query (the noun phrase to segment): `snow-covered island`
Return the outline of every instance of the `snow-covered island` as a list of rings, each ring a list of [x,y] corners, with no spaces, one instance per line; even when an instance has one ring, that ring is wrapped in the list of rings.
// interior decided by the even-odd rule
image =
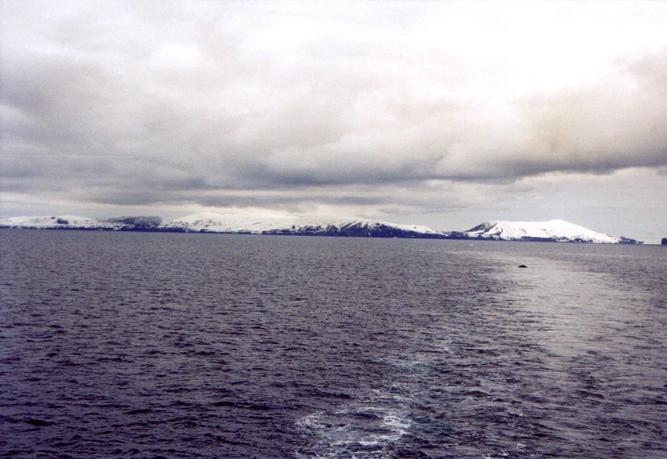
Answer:
[[[0,228],[66,229],[75,230],[155,231],[169,232],[280,235],[407,238],[491,240],[596,243],[619,244],[642,244],[632,238],[612,236],[561,220],[554,220],[538,222],[523,221],[493,221],[480,224],[466,231],[438,231],[426,226],[394,223],[380,220],[354,218],[337,220],[321,221],[285,217],[277,218],[264,218],[242,217],[207,212],[190,215],[165,222],[159,217],[123,217],[100,219],[68,215],[47,217],[13,217],[0,220]]]
[[[566,242],[600,243],[635,244],[640,242],[634,239],[621,236],[617,237],[602,233],[559,219],[545,221],[499,221],[485,222],[463,233],[466,238],[472,238],[513,241],[543,241]]]

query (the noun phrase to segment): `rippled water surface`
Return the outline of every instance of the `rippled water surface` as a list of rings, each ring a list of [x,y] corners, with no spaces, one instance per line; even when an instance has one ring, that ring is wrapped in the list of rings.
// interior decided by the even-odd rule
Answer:
[[[145,457],[341,458],[498,457],[667,458],[667,248],[488,242],[11,230],[0,230],[0,456]]]

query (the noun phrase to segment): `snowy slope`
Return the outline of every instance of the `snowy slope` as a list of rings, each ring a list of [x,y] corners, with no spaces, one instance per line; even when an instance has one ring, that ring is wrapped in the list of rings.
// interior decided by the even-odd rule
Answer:
[[[320,223],[303,223],[278,231],[271,231],[274,233],[289,234],[328,235],[380,237],[444,237],[444,234],[425,226],[398,224],[380,220],[358,219],[332,221]]]
[[[197,232],[236,233],[245,233],[260,234],[266,231],[289,227],[294,224],[297,220],[286,218],[264,218],[242,217],[234,215],[227,215],[209,212],[203,212],[175,219],[163,225],[163,228]]]
[[[345,223],[343,226],[355,226],[370,229],[375,229],[384,226],[395,228],[402,231],[434,235],[442,235],[442,232],[436,231],[429,227],[420,225],[414,225],[400,224],[378,220],[359,219],[361,220],[356,220]]]
[[[359,219],[320,221],[297,218],[257,218],[232,216],[206,212],[195,214],[176,219],[162,226],[166,229],[199,232],[244,233],[261,234],[324,235],[371,236],[422,237],[433,237],[442,236],[443,234],[425,226],[397,224],[378,220]]]
[[[631,243],[637,241],[621,237],[615,237],[604,233],[600,233],[572,223],[557,219],[546,221],[495,221],[483,223],[463,233],[470,238],[476,238],[500,240],[548,240],[560,242],[616,243]]]
[[[111,229],[115,226],[112,223],[91,218],[71,215],[62,215],[60,216],[30,216],[12,217],[4,219],[0,219],[0,227],[27,228],[52,229]]]

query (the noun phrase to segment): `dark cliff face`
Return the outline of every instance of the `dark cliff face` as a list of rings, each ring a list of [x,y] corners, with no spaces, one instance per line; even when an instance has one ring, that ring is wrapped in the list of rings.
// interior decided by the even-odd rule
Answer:
[[[663,238],[661,241],[661,245],[666,246],[667,246],[667,238]]]
[[[643,244],[643,242],[635,239],[629,238],[624,236],[620,236],[620,240],[619,243],[622,244]]]
[[[479,232],[485,231],[491,229],[495,224],[487,222],[484,222],[466,231],[466,232],[470,233]]]
[[[109,218],[108,221],[112,223],[123,225],[127,229],[134,229],[138,230],[156,228],[162,223],[161,217],[155,216],[136,216],[134,217],[119,217]]]

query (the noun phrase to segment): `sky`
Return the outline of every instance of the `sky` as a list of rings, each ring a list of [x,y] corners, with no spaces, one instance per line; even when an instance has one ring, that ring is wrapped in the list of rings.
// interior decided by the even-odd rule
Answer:
[[[654,242],[667,235],[667,2],[385,2],[59,1],[1,0],[0,5],[0,216],[74,214],[89,216],[154,215],[173,218],[205,210],[236,215],[356,216],[427,225],[440,230],[465,230],[483,221],[564,219],[600,231]]]

